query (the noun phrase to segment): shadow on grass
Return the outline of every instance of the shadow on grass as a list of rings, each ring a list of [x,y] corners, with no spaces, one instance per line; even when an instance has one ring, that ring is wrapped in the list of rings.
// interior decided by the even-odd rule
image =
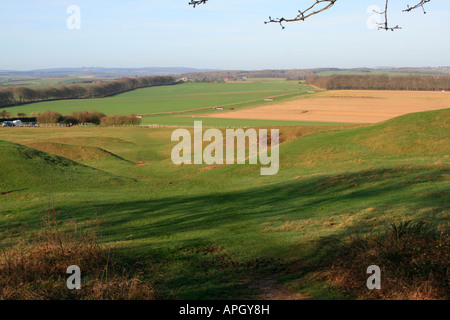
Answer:
[[[321,242],[320,237],[312,232],[304,240],[299,232],[263,232],[263,224],[271,219],[293,219],[300,220],[334,216],[373,207],[404,207],[416,211],[425,207],[447,207],[445,197],[438,196],[445,189],[444,175],[449,169],[441,167],[399,167],[399,168],[368,170],[354,173],[316,177],[250,189],[243,192],[221,192],[217,189],[206,195],[182,196],[143,200],[124,200],[119,198],[117,202],[97,203],[88,207],[70,205],[60,206],[58,219],[84,221],[95,219],[103,221],[98,230],[106,242],[119,242],[121,252],[157,264],[164,275],[160,280],[167,289],[175,292],[175,296],[190,299],[205,299],[231,297],[244,297],[249,294],[243,281],[263,272],[277,272],[289,270],[289,266],[322,254],[327,250],[326,242]],[[357,222],[351,227],[332,231],[334,239],[344,238],[353,231],[364,227],[364,223]],[[142,195],[144,199],[150,197]]]
[[[445,197],[440,196],[440,192],[449,192],[436,184],[445,181],[444,174],[448,173],[448,169],[414,168],[399,168],[395,169],[371,170],[348,174],[312,178],[251,189],[244,192],[212,193],[207,195],[170,197],[145,200],[119,201],[115,203],[100,203],[87,207],[62,206],[58,208],[62,214],[61,218],[92,219],[95,211],[97,218],[108,221],[108,232],[110,236],[125,236],[129,228],[134,240],[150,237],[171,237],[184,232],[193,233],[219,228],[237,229],[241,223],[248,224],[260,223],[266,219],[285,216],[304,218],[317,217],[317,215],[343,211],[353,209],[365,208],[369,205],[413,206],[419,208],[426,206],[444,206]],[[438,187],[438,192],[424,193],[421,198],[417,194],[424,190],[430,191]],[[405,199],[405,194],[415,195]],[[76,217],[70,212],[77,212]],[[428,184],[435,183],[434,187]]]

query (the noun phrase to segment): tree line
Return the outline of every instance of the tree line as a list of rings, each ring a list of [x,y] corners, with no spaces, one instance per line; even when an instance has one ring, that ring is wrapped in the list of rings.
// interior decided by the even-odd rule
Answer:
[[[239,70],[219,71],[197,72],[183,74],[179,77],[184,77],[196,82],[217,82],[224,81],[224,79],[228,79],[232,81],[242,80],[244,78],[281,78],[289,80],[305,80],[306,77],[318,72],[333,71],[337,71],[340,69],[332,68],[326,68],[322,69],[302,69],[280,70],[261,70],[251,71]]]
[[[384,74],[380,75],[333,75],[320,77],[316,75],[307,77],[306,80],[306,84],[329,90],[400,90],[423,91],[446,91],[450,90],[450,76],[422,76],[418,75],[392,76]]]
[[[134,125],[139,125],[142,120],[135,115],[114,115],[108,116],[103,113],[96,111],[77,111],[72,113],[68,115],[63,115],[60,113],[53,111],[48,111],[41,113],[37,114],[36,118],[38,123],[48,124],[51,123],[63,123],[72,125],[83,124],[92,124],[106,126]]]
[[[332,68],[317,68],[313,69],[291,69],[289,70],[283,69],[253,70],[255,71],[235,70],[197,72],[187,73],[180,75],[180,78],[185,78],[197,82],[220,82],[226,79],[233,81],[242,80],[246,78],[250,80],[253,78],[274,78],[292,80],[304,80],[309,77],[314,75],[321,76],[322,73],[326,73],[329,75],[334,74],[336,75],[344,73],[367,75],[375,75],[379,74],[380,69],[366,68],[352,68],[348,69]],[[450,75],[450,68],[446,67],[439,67],[437,68],[395,68],[383,70],[384,72],[399,75],[434,75],[432,76],[446,75]]]
[[[39,102],[52,100],[75,99],[100,98],[109,96],[141,88],[155,86],[176,84],[177,82],[175,78],[171,76],[154,76],[150,77],[122,78],[118,80],[85,86],[76,85],[46,88],[34,89],[26,87],[12,87],[0,90],[0,107],[3,107],[35,102]]]

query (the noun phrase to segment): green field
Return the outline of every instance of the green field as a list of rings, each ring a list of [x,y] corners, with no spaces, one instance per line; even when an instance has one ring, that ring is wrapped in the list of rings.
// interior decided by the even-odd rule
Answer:
[[[79,127],[67,128],[0,128],[0,144],[2,152],[0,159],[0,244],[6,246],[33,235],[40,227],[42,212],[52,206],[62,229],[72,227],[74,222],[86,229],[96,229],[102,242],[110,244],[115,252],[127,258],[151,264],[153,269],[147,276],[155,280],[158,290],[175,298],[204,299],[255,298],[259,292],[249,286],[249,282],[270,275],[287,286],[312,298],[350,298],[347,294],[333,290],[322,291],[304,281],[310,264],[329,253],[325,239],[343,239],[350,234],[366,234],[384,230],[387,223],[408,220],[424,220],[439,230],[449,230],[448,196],[450,191],[448,130],[450,123],[450,109],[412,114],[374,125],[353,128],[313,126],[281,127],[280,170],[277,176],[259,176],[259,165],[231,165],[208,169],[206,165],[174,166],[170,158],[172,129]],[[252,99],[283,92],[285,87],[294,92],[300,88],[297,84],[269,84],[264,94],[258,93],[262,86],[236,87],[229,84],[220,84],[221,94],[208,95],[211,88],[209,84],[187,84],[182,86],[184,93],[177,96],[178,86],[144,89],[112,98],[93,101],[67,101],[43,104],[66,110],[75,107],[121,113],[122,108],[133,101],[133,112],[147,112],[163,105],[165,110],[175,111],[242,100],[243,95]],[[148,105],[148,92],[157,102],[153,107]],[[37,108],[31,105],[19,108]]]
[[[145,88],[107,98],[75,100],[66,100],[37,103],[13,107],[4,109],[12,114],[23,113],[30,114],[34,112],[56,111],[65,114],[75,111],[96,110],[109,115],[122,114],[147,114],[177,112],[200,109],[233,104],[241,104],[246,105],[250,102],[274,96],[290,94],[290,98],[307,93],[309,87],[294,81],[273,82],[239,83],[187,83],[179,85]]]

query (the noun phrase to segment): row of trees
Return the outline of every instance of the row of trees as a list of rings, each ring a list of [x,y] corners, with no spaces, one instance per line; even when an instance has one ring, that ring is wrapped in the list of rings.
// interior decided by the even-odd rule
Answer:
[[[121,115],[113,115],[111,116],[107,116],[102,118],[101,121],[101,126],[112,126],[133,125],[138,125],[141,123],[141,119],[137,117],[134,115],[127,115],[129,116]]]
[[[52,123],[64,123],[73,125],[90,123],[91,124],[106,126],[134,125],[138,125],[141,123],[141,119],[134,115],[118,115],[108,116],[100,112],[94,111],[89,112],[87,111],[80,111],[74,112],[69,115],[63,115],[60,113],[52,111],[47,111],[37,115],[37,120],[39,123],[43,123],[47,124]]]
[[[368,75],[378,75],[380,70],[371,68],[352,68],[348,69],[330,68],[316,68],[314,69],[305,69],[275,70],[265,70],[247,71],[243,70],[217,71],[213,71],[193,73],[186,73],[179,76],[182,78],[186,78],[198,82],[209,82],[222,81],[227,78],[231,80],[240,80],[243,78],[281,78],[291,80],[304,80],[309,77],[323,73],[338,75],[336,74],[350,73]],[[432,76],[448,75],[450,69],[447,67],[440,67],[436,68],[395,68],[383,70],[386,73],[397,75],[434,75]]]
[[[247,71],[242,70],[226,71],[214,71],[195,73],[187,73],[180,76],[193,80],[197,82],[205,82],[222,81],[227,78],[234,81],[244,78],[283,78],[291,80],[305,80],[306,77],[312,75],[316,72],[327,71],[334,71],[339,69],[294,69],[290,70],[269,70]]]
[[[74,85],[48,88],[34,89],[26,87],[11,87],[6,89],[0,90],[0,107],[2,107],[27,103],[53,100],[72,99],[100,98],[117,94],[136,89],[147,87],[163,85],[170,85],[176,83],[176,78],[169,76],[155,76],[151,77],[123,78],[115,81],[107,82],[85,86]]]
[[[450,90],[450,76],[419,76],[415,75],[399,76],[391,76],[382,74],[384,75],[334,75],[322,77],[318,76],[311,76],[306,78],[306,82],[307,84],[330,90],[344,90],[348,89],[359,90],[394,90],[433,91]]]

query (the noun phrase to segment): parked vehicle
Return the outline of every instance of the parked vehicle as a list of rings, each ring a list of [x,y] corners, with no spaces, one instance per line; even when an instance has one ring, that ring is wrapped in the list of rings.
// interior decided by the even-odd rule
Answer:
[[[2,122],[1,126],[4,127],[13,127],[15,126],[13,122],[9,121],[6,121]]]

